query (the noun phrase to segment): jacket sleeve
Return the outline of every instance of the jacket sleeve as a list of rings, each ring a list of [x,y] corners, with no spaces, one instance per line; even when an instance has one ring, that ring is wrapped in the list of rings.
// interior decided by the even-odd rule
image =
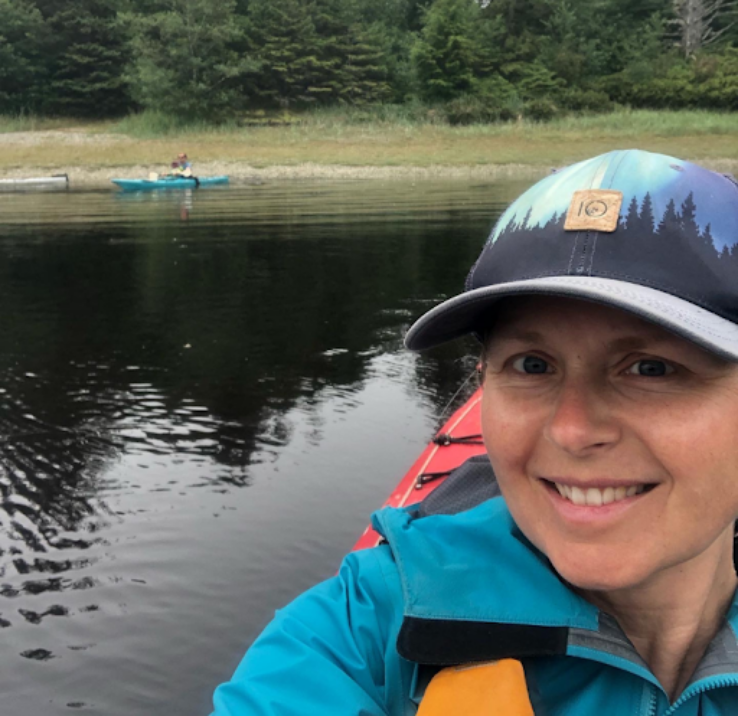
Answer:
[[[410,687],[397,683],[403,680],[403,670],[395,650],[395,641],[402,615],[402,596],[399,581],[387,547],[380,547],[348,555],[337,576],[311,589],[279,612],[248,651],[231,680],[217,688],[214,695],[214,716],[302,716],[310,714],[337,716],[386,716],[388,701]]]

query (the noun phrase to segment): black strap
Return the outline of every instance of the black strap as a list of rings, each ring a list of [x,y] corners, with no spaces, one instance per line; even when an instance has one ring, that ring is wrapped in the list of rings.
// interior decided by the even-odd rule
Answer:
[[[528,657],[562,655],[566,653],[568,638],[568,628],[479,622],[460,620],[428,619],[413,617],[405,617],[397,641],[397,652],[404,658],[420,664],[443,666],[508,658],[520,659]]]

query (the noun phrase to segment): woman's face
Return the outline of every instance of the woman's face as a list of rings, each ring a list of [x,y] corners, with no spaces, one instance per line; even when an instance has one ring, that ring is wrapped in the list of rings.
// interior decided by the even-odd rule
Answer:
[[[613,590],[645,585],[654,577],[683,571],[687,565],[730,560],[734,519],[738,516],[738,365],[728,363],[659,328],[623,311],[568,298],[527,297],[507,300],[501,309],[486,351],[482,423],[486,447],[511,512],[523,532],[546,555],[563,578],[582,589]]]

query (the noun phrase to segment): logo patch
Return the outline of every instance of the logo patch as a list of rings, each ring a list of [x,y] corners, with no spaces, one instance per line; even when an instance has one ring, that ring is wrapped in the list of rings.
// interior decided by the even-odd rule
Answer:
[[[591,230],[610,233],[614,232],[618,224],[620,210],[623,200],[623,192],[610,190],[582,190],[574,192],[563,229],[568,231]]]

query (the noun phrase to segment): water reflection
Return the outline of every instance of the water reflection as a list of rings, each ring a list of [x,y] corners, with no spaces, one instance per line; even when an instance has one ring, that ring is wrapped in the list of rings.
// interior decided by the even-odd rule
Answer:
[[[142,207],[155,207],[154,215],[158,221],[165,220],[172,220],[177,217],[184,222],[188,221],[200,191],[188,188],[179,190],[162,192],[158,191],[149,191],[129,192],[117,191],[114,196],[115,200],[124,206],[129,205],[137,205],[137,209],[141,211]],[[229,191],[224,187],[208,187],[207,192]]]
[[[242,646],[276,603],[330,571],[429,434],[433,422],[475,365],[468,346],[451,346],[419,358],[402,351],[402,336],[412,318],[433,302],[457,290],[496,213],[521,187],[450,185],[305,185],[259,186],[184,193],[117,195],[111,192],[21,197],[11,205],[0,201],[0,335],[0,633],[7,637],[0,692],[30,713],[57,713],[75,705],[108,714],[204,713],[212,684],[227,674]],[[201,638],[196,666],[189,645],[179,643],[185,621],[191,639]],[[30,660],[49,668],[42,679],[25,671]],[[27,704],[29,689],[42,710]]]

